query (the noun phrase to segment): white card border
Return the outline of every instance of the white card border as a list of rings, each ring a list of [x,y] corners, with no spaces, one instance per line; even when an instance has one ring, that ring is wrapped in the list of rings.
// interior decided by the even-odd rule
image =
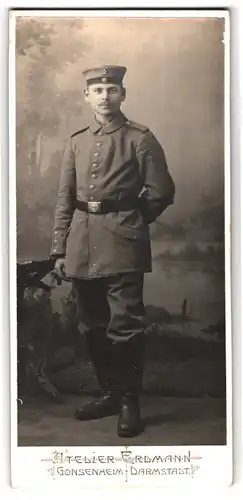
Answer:
[[[13,211],[11,206],[10,220],[10,224],[11,232],[13,231],[13,227],[16,223],[13,224],[14,209]],[[10,185],[10,192],[11,190],[11,185],[13,182],[13,173],[11,170],[10,180],[11,178]],[[12,383],[16,385],[15,382],[15,375],[12,371]],[[228,312],[228,318],[230,318],[230,323],[231,321],[231,307],[230,305],[230,309]],[[12,324],[15,322],[15,318],[11,311],[11,316]],[[12,280],[12,287],[11,298],[13,298],[14,293],[12,293],[13,291],[13,278]],[[230,195],[230,189],[228,183],[226,189],[228,192],[229,190],[228,194]],[[15,345],[11,343],[11,349],[16,349],[16,345]],[[230,341],[230,346],[227,348],[227,352],[229,352],[229,347],[231,353],[231,343]],[[229,249],[230,247],[230,234],[228,234],[229,239],[228,244],[229,242]],[[229,283],[228,278],[230,281],[230,271],[228,276],[227,283]],[[13,256],[12,251],[14,246],[12,242],[11,253]],[[12,394],[14,394],[14,389],[13,385],[12,386]],[[11,128],[13,127],[13,121],[11,117],[10,116],[12,125]],[[230,150],[229,150],[225,153],[229,155],[230,155]],[[198,15],[198,11],[196,11],[196,17],[200,17]],[[229,372],[228,370],[227,380],[229,380]],[[227,211],[226,217],[226,221],[227,221],[227,217],[229,214]],[[33,11],[31,11],[31,15],[35,15]],[[228,412],[228,419],[229,417],[229,413],[230,415],[232,411]],[[187,11],[186,16],[186,17],[190,17],[189,16]],[[10,152],[12,150],[13,152],[13,148],[10,148]],[[72,15],[76,14],[72,11]],[[183,17],[185,17],[185,12],[184,14],[183,12]],[[43,11],[42,10],[41,15],[43,15]],[[229,397],[229,393],[228,392],[228,396],[227,401]],[[229,302],[227,302],[227,303],[229,307]],[[10,163],[12,163],[11,160],[10,158]],[[210,15],[211,13],[213,11],[210,11]],[[11,240],[10,242],[10,247],[11,245]],[[14,279],[14,284],[15,282],[15,277]],[[230,373],[231,371],[231,366],[230,368]],[[47,14],[50,15],[50,13]],[[84,14],[87,15],[87,13]],[[205,15],[205,13],[202,14]],[[10,136],[11,138],[11,133]],[[228,353],[227,356],[228,358]],[[231,438],[232,440],[232,435]]]

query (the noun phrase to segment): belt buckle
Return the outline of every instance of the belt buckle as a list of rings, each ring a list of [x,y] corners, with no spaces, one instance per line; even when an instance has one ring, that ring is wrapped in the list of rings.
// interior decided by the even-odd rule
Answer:
[[[100,212],[101,208],[101,202],[99,201],[88,201],[88,212],[95,213],[96,213]]]

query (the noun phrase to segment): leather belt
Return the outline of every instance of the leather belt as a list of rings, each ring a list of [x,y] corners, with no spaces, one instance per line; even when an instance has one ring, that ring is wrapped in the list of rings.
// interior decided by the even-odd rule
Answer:
[[[128,211],[138,207],[138,198],[133,200],[113,200],[91,201],[87,202],[81,201],[76,199],[76,206],[75,204],[76,209],[89,213],[99,214],[103,214],[111,212]]]

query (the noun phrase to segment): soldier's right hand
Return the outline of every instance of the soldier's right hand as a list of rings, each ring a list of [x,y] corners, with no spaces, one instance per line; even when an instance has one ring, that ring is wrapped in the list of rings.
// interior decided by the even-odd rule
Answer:
[[[65,258],[57,258],[56,262],[55,263],[55,270],[57,274],[61,279],[66,281],[70,281],[70,280],[65,271]]]

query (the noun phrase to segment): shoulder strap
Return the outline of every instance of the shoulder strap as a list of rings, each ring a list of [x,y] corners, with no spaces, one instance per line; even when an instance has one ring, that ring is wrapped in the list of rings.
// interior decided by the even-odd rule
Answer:
[[[143,125],[133,121],[128,120],[125,122],[127,126],[131,126],[131,127],[136,129],[144,133],[148,131],[149,130],[147,126]]]
[[[85,131],[89,128],[89,125],[79,130],[72,134],[71,133],[71,137],[74,137],[79,134]]]

